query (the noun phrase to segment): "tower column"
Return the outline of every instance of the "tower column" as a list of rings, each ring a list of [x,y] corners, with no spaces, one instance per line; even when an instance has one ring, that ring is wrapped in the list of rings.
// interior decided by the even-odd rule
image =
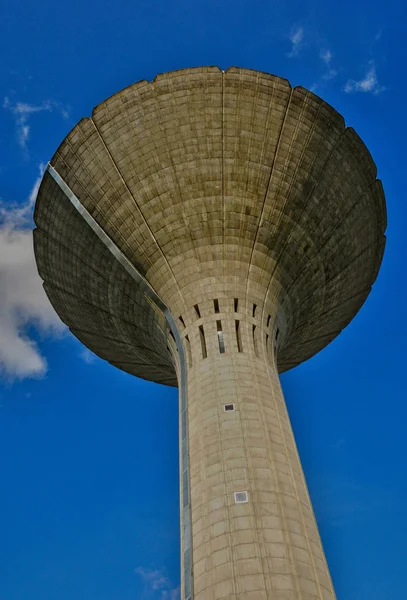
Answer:
[[[185,330],[183,336],[186,348],[189,458],[189,484],[192,536],[192,570],[195,600],[235,599],[244,600],[333,600],[335,596],[288,416],[275,362],[275,330],[254,325],[256,320],[241,314],[219,314],[199,318]]]

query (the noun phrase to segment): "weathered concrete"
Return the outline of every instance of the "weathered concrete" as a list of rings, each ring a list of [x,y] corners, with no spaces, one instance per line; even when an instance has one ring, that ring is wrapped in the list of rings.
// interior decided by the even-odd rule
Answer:
[[[169,73],[132,85],[96,107],[91,118],[80,121],[63,142],[50,163],[88,213],[162,300],[159,307],[95,234],[48,172],[44,177],[36,205],[35,249],[38,267],[51,302],[73,333],[97,354],[129,373],[169,385],[177,385],[181,359],[161,306],[165,305],[177,324],[185,355],[188,419],[181,427],[184,482],[182,519],[192,523],[192,550],[182,559],[186,579],[193,573],[195,600],[230,599],[333,600],[333,590],[277,375],[317,353],[343,329],[363,304],[376,277],[382,259],[386,221],[384,195],[370,154],[354,131],[345,127],[342,117],[318,97],[302,88],[291,88],[286,80],[256,71],[207,67]],[[236,504],[233,492],[248,491],[248,503]],[[235,411],[224,411],[227,403],[234,403]]]

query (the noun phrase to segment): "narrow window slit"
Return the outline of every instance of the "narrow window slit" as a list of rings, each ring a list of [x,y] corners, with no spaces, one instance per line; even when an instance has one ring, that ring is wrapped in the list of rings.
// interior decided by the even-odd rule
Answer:
[[[185,328],[185,323],[182,317],[183,316],[179,316],[179,318],[178,318],[183,327]]]
[[[217,329],[217,333],[219,348],[219,352],[221,353],[225,353],[224,335],[223,334],[222,328],[221,321],[216,321]]]
[[[192,357],[190,341],[188,335],[185,336],[186,345],[188,366],[191,367],[192,365]]]
[[[175,343],[176,343],[176,342],[173,332],[172,333],[171,329],[169,329],[169,334],[172,338]]]
[[[252,316],[255,317],[257,306],[256,304],[253,304],[253,307]]]
[[[235,323],[236,339],[238,352],[240,353],[243,351],[241,335],[240,326],[240,321],[236,319]]]
[[[219,309],[219,304],[218,299],[214,299],[213,301],[214,305],[214,311],[215,313],[219,313],[220,312]]]
[[[266,334],[266,354],[269,355],[269,336],[270,335]]]
[[[269,313],[267,320],[267,325],[265,326],[269,327],[270,322],[271,318],[271,316]]]
[[[279,328],[277,328],[275,336],[275,341],[277,342],[279,335],[280,331]]]
[[[234,312],[238,312],[238,298],[234,298]]]
[[[201,345],[202,353],[202,357],[203,359],[207,358],[207,350],[205,336],[203,326],[199,326],[199,330]]]
[[[253,344],[255,355],[258,356],[257,342],[256,327],[257,326],[253,325],[252,330]]]
[[[200,317],[201,319],[201,314],[199,308],[200,307],[196,304],[195,306],[194,304],[194,308],[196,313],[199,319]]]

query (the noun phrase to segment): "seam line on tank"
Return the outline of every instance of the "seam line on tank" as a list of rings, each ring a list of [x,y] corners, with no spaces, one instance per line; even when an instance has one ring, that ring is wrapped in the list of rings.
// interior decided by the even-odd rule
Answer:
[[[156,245],[172,276],[181,299],[183,302],[178,282],[172,269],[158,241],[150,227],[140,207],[131,191],[126,182],[117,164],[105,142],[95,121],[91,117],[90,121],[91,121],[98,136],[109,158],[121,181],[126,189],[138,211],[147,229],[150,234],[153,241]]]
[[[298,220],[300,220],[304,211],[308,201],[312,196],[320,184],[321,183],[321,179],[326,167],[329,162],[341,139],[347,128],[344,125],[344,129],[339,133],[338,137],[333,146],[322,166],[317,180],[314,184],[312,188],[307,195],[304,202],[304,206],[302,210]],[[265,295],[264,308],[267,304],[267,302],[270,291],[270,287],[272,283],[273,277],[280,259],[288,243],[288,238],[287,238],[278,256],[273,269],[270,275],[269,281]],[[318,153],[316,153],[315,160],[317,157]],[[329,121],[329,125],[333,122]]]
[[[288,198],[294,184],[295,179],[303,157],[307,148],[316,124],[317,118],[319,115],[322,103],[318,106],[318,110],[314,118],[312,125],[308,134],[306,142],[303,146],[301,153],[300,159],[298,160],[295,172],[291,179],[290,187],[285,198],[283,209],[284,209]],[[287,237],[279,254],[271,273],[266,292],[262,312],[262,319],[264,318],[269,292],[273,277],[279,263],[280,258],[283,254],[288,242],[290,236]],[[304,206],[300,213],[298,220],[299,222],[305,209],[306,203],[305,201]],[[300,120],[298,119],[296,126],[296,130],[298,130]],[[314,164],[318,155],[317,152],[314,157],[313,164]],[[304,106],[300,114],[303,114],[305,108]],[[280,226],[280,220],[279,218],[277,225]],[[310,196],[310,194],[308,194],[307,201]],[[314,191],[315,186],[313,188]]]
[[[247,300],[249,281],[250,277],[249,277],[253,256],[259,233],[264,214],[264,210],[266,203],[276,162],[278,154],[281,139],[287,117],[288,111],[292,96],[293,88],[291,88],[290,91],[285,108],[284,115],[281,123],[280,130],[278,135],[276,147],[271,166],[267,184],[263,199],[262,205],[252,246],[247,273],[246,296],[246,303],[247,305]],[[275,86],[273,86],[273,95],[274,97]]]
[[[155,102],[158,107],[157,116],[157,120],[160,131],[163,135],[163,144],[165,146],[169,159],[172,172],[174,176],[175,186],[178,190],[179,200],[178,207],[181,212],[181,217],[180,221],[183,225],[185,231],[189,236],[191,246],[194,252],[196,266],[201,272],[201,262],[198,256],[197,247],[193,238],[190,225],[189,225],[187,216],[185,214],[185,204],[176,170],[176,166],[167,137],[165,126],[161,118],[163,112],[161,107],[159,94],[157,94],[157,87],[154,82],[152,86]],[[174,101],[173,84],[173,77],[167,77],[168,84],[171,91],[170,95],[173,114],[178,117],[178,104]],[[181,300],[184,306],[184,311],[187,312],[187,308],[184,302],[184,298],[181,294],[180,287],[174,273],[171,270],[180,295]],[[172,198],[173,187],[169,187],[168,190]],[[168,262],[167,263],[170,269]]]

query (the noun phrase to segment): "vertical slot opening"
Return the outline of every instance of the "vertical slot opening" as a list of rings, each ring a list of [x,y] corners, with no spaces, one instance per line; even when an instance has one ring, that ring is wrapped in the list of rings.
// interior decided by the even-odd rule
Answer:
[[[235,323],[236,339],[238,352],[240,353],[243,351],[241,335],[240,326],[240,321],[236,319]]]
[[[207,350],[205,336],[203,326],[199,326],[199,330],[201,345],[202,353],[202,357],[204,360],[207,356]]]
[[[217,329],[217,333],[219,348],[219,352],[221,353],[225,353],[225,348],[224,337],[222,329],[221,321],[216,321]]]
[[[238,298],[234,298],[234,312],[238,312]]]
[[[179,318],[178,318],[183,327],[185,328],[185,323],[182,317],[183,316],[179,316]]]
[[[201,314],[199,308],[200,307],[196,304],[195,306],[194,304],[194,308],[196,313],[199,319],[200,317],[201,319]]]
[[[269,313],[267,320],[267,325],[265,326],[269,327],[270,322],[271,318],[271,316]]]
[[[279,335],[280,331],[279,328],[277,328],[275,336],[275,341],[277,342]]]
[[[219,313],[220,312],[219,309],[219,304],[218,299],[214,299],[213,301],[214,305],[214,311],[215,313]]]
[[[253,344],[255,355],[258,356],[257,339],[256,331],[256,327],[257,326],[253,325],[252,330]]]
[[[191,367],[192,365],[192,356],[190,342],[188,335],[185,337],[186,344],[185,344],[187,352],[187,358],[188,366]]]
[[[266,354],[268,357],[269,353],[269,336],[270,335],[266,334]]]
[[[173,333],[171,330],[171,329],[169,329],[169,334],[173,340],[176,345],[176,341]]]
[[[253,304],[253,307],[252,316],[255,317],[257,306],[256,304]]]

